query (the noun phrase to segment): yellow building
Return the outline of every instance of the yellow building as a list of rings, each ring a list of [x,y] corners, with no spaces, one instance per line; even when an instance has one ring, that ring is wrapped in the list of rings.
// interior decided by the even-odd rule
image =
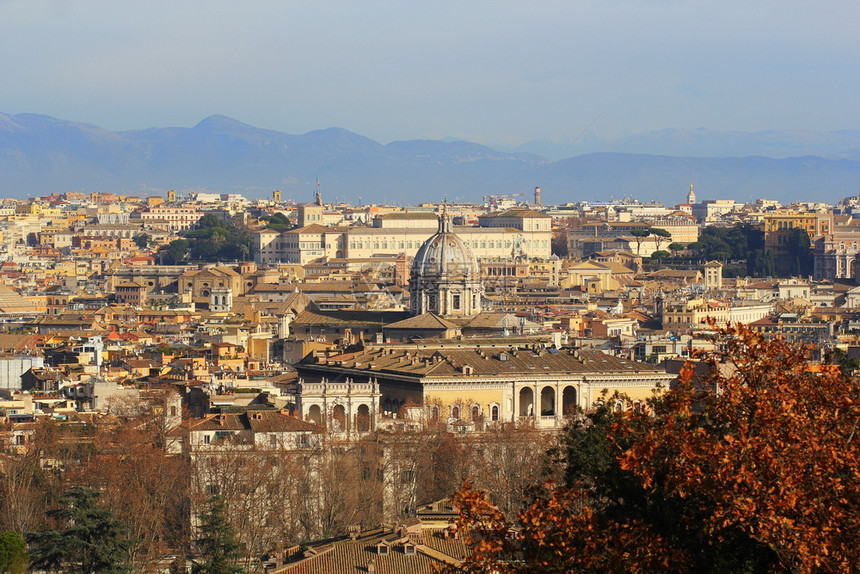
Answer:
[[[707,323],[707,319],[713,319],[717,326],[725,326],[730,319],[731,304],[724,300],[701,298],[694,298],[679,304],[669,304],[664,307],[662,315],[663,329],[675,329],[682,328],[687,329],[699,327]]]
[[[296,364],[302,390],[305,385],[314,390],[313,400],[305,405],[301,390],[298,405],[303,417],[311,415],[308,405],[320,406],[319,396],[322,386],[330,390],[326,401],[332,407],[348,404],[355,410],[350,389],[361,389],[368,401],[378,393],[379,414],[383,417],[393,417],[403,409],[418,406],[423,417],[446,421],[450,425],[463,424],[477,430],[494,423],[523,423],[546,429],[562,428],[569,414],[579,409],[590,409],[607,394],[624,393],[632,403],[641,403],[661,388],[666,388],[674,377],[658,367],[618,358],[596,350],[547,348],[545,343],[536,339],[460,340],[413,344],[370,346],[356,353],[317,353]],[[315,410],[316,421],[325,423],[332,413]]]
[[[765,215],[762,219],[765,243],[765,249],[779,253],[786,250],[794,229],[804,229],[813,243],[817,237],[830,234],[833,220],[832,214],[828,212],[807,212],[787,210],[777,210]]]
[[[284,232],[264,230],[257,233],[254,257],[257,263],[269,264],[283,262],[304,264],[319,258],[336,258],[359,259],[382,255],[396,255],[402,252],[413,257],[423,243],[437,232],[438,218],[435,214],[418,213],[414,214],[391,214],[374,218],[374,226],[332,227],[313,222]],[[481,219],[481,226],[454,226],[453,230],[479,259],[508,258],[521,255],[529,258],[550,259],[552,232],[549,217],[526,210],[521,210],[504,217]]]

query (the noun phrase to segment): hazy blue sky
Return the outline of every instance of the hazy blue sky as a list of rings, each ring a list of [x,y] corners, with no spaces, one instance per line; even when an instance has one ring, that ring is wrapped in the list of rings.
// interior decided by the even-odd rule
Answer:
[[[611,137],[664,128],[697,128],[750,131],[769,129],[860,129],[860,3],[856,0],[712,0],[485,1],[242,1],[0,0],[0,113],[32,112],[96,124],[114,130],[193,125],[210,114],[223,114],[253,125],[297,134],[337,125],[385,143],[397,139],[460,137],[479,142],[515,144],[532,139],[571,139],[590,126],[600,136]]]

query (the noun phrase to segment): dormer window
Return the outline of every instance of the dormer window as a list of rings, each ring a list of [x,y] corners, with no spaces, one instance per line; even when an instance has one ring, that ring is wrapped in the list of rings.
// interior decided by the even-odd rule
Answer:
[[[403,546],[403,550],[405,555],[415,555],[416,553],[416,547],[413,543],[406,542]]]
[[[388,545],[384,543],[381,543],[377,545],[377,554],[385,556],[389,555],[390,550]]]

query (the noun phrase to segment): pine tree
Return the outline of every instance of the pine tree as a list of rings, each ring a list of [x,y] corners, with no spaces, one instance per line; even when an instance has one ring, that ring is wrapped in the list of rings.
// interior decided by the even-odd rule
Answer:
[[[127,538],[127,526],[114,518],[112,513],[98,505],[99,491],[86,487],[74,487],[63,495],[60,508],[47,512],[48,516],[54,518],[63,526],[64,530],[48,530],[27,534],[33,567],[47,571],[58,571],[71,574],[120,574],[130,571],[129,554],[134,543]]]
[[[7,574],[22,574],[26,569],[29,562],[29,557],[26,551],[26,544],[19,534],[13,531],[0,532],[0,573]]]
[[[241,556],[240,550],[241,546],[234,530],[227,520],[226,511],[226,502],[222,496],[215,495],[208,502],[208,507],[201,517],[200,536],[196,541],[204,561],[194,565],[192,570],[193,574],[240,574],[246,571],[236,564]]]

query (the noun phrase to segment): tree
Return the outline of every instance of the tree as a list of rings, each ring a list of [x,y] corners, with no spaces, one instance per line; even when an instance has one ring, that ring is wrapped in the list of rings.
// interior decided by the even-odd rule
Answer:
[[[686,248],[684,244],[675,242],[673,242],[668,245],[668,249],[675,255],[676,255],[681,251],[685,250]]]
[[[188,257],[190,245],[187,239],[176,239],[166,246],[160,248],[158,252],[160,263],[167,265],[176,265],[183,264]]]
[[[667,251],[663,250],[658,250],[651,254],[651,259],[661,260],[665,259],[671,256],[671,255],[672,254]]]
[[[659,252],[664,241],[671,240],[672,236],[670,232],[664,229],[652,227],[648,230],[652,236],[654,236],[657,249]]]
[[[225,224],[224,220],[211,213],[205,213],[197,223],[196,228],[201,229],[223,227]]]
[[[138,248],[142,250],[146,249],[151,241],[151,237],[145,233],[137,234],[133,239]]]
[[[227,520],[226,511],[226,503],[223,497],[216,495],[209,500],[207,509],[201,517],[200,534],[197,543],[204,561],[193,565],[192,574],[236,574],[246,572],[236,564],[241,556],[240,550],[241,546],[232,527]]]
[[[485,495],[467,484],[456,497],[461,510],[459,523],[474,553],[461,566],[448,571],[471,572],[653,571],[670,572],[851,572],[860,557],[856,537],[860,527],[860,383],[835,367],[811,367],[806,358],[807,350],[781,340],[768,340],[740,325],[719,331],[714,352],[702,356],[696,370],[691,363],[684,367],[676,387],[649,401],[646,409],[614,409],[631,403],[622,396],[609,397],[583,421],[574,421],[565,433],[565,443],[554,455],[565,468],[563,484],[533,487],[530,505],[519,515],[517,530]]]
[[[631,229],[631,235],[636,239],[637,245],[637,255],[641,255],[641,246],[642,240],[650,235],[650,229]]]
[[[26,543],[17,532],[9,531],[4,531],[0,533],[0,573],[5,574],[22,574],[26,569],[29,562],[29,556],[26,551]]]
[[[249,229],[243,225],[237,224],[232,221],[225,221],[212,214],[207,214],[198,221],[197,228],[189,231],[184,234],[190,258],[194,260],[213,261],[222,261],[247,258],[253,247],[253,237]]]
[[[265,228],[280,231],[284,231],[292,227],[292,224],[285,214],[278,212],[270,216],[261,217],[260,219],[267,222]]]
[[[813,256],[810,239],[807,231],[801,228],[793,228],[788,238],[787,247],[790,264],[788,267],[790,273],[801,276],[806,276],[812,274],[813,262]]]
[[[182,457],[170,455],[165,449],[167,428],[164,414],[150,411],[139,402],[128,405],[128,415],[119,414],[117,423],[99,428],[92,440],[94,451],[88,460],[81,460],[81,464],[72,466],[66,473],[76,482],[97,488],[101,494],[99,502],[127,526],[130,536],[137,541],[129,560],[134,566],[150,562],[155,558],[187,547],[189,536],[187,506],[188,478],[189,470],[187,461]],[[168,391],[149,395],[159,400],[161,409],[167,409]]]
[[[44,448],[48,445],[41,443],[36,447],[32,448],[22,455],[9,459],[5,464],[0,481],[0,528],[10,529],[16,532],[25,532],[39,528],[44,517],[43,500],[45,496],[45,484],[39,484],[44,472],[40,467],[40,453],[37,449]],[[43,434],[37,431],[35,439],[40,440]]]
[[[59,571],[72,574],[117,574],[129,571],[129,555],[133,542],[126,538],[127,526],[113,517],[112,513],[98,505],[99,491],[86,487],[74,487],[61,497],[62,506],[47,513],[64,529],[60,530],[46,530],[27,534],[33,566],[49,571]]]

